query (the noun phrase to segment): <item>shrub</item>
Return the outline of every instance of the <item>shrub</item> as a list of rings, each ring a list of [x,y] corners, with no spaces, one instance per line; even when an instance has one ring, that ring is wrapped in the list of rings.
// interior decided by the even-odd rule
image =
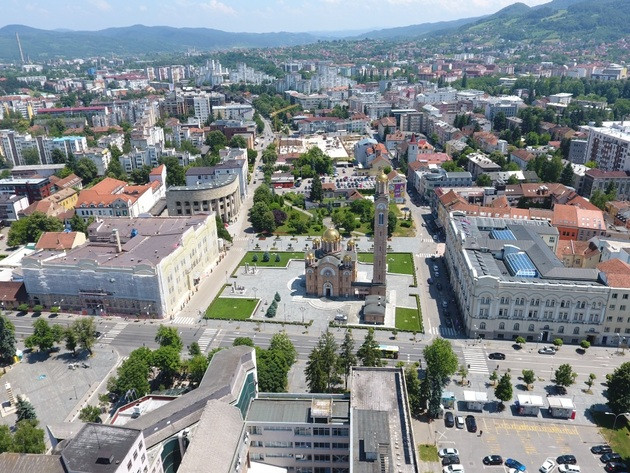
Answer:
[[[270,256],[268,252],[265,252],[263,255],[262,261],[265,262],[269,262],[270,260]]]
[[[274,300],[275,302],[279,302],[281,299],[281,298],[278,292],[276,292],[274,296]]]
[[[33,307],[33,311],[38,313],[43,311],[43,306],[38,304]]]
[[[18,310],[22,312],[25,312],[29,310],[29,308],[28,304],[24,303],[23,303],[18,306]]]
[[[252,262],[258,262],[258,255],[256,254],[254,254],[252,258]]]
[[[553,344],[556,348],[560,348],[563,344],[563,340],[561,338],[557,338],[553,340]]]

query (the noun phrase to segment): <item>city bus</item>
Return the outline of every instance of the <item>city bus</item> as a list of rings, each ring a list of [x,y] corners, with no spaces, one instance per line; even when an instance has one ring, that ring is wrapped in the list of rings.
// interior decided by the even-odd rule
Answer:
[[[399,347],[394,345],[381,345],[383,344],[379,345],[379,349],[381,352],[381,356],[382,358],[393,359],[398,359],[399,355]]]

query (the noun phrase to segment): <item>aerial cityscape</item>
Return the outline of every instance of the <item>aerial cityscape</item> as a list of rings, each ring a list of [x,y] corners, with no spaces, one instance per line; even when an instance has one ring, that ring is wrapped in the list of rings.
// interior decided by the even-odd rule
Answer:
[[[5,0],[0,29],[0,473],[406,473],[630,472],[630,0],[384,0],[179,0],[163,2]]]

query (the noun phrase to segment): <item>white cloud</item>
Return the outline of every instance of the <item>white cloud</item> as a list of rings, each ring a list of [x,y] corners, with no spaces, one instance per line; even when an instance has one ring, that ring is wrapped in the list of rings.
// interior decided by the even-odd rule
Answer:
[[[112,9],[112,7],[110,3],[106,0],[90,0],[90,2],[97,10],[104,11],[108,11]]]
[[[203,9],[214,11],[223,14],[234,15],[238,12],[231,7],[217,0],[210,0],[209,2],[205,2],[200,4]]]

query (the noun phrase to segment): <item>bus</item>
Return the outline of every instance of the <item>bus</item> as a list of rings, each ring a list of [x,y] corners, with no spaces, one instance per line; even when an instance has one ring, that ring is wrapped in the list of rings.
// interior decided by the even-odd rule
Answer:
[[[381,345],[383,344],[379,345],[379,349],[381,352],[381,358],[394,359],[398,359],[399,355],[399,347],[394,345]]]

